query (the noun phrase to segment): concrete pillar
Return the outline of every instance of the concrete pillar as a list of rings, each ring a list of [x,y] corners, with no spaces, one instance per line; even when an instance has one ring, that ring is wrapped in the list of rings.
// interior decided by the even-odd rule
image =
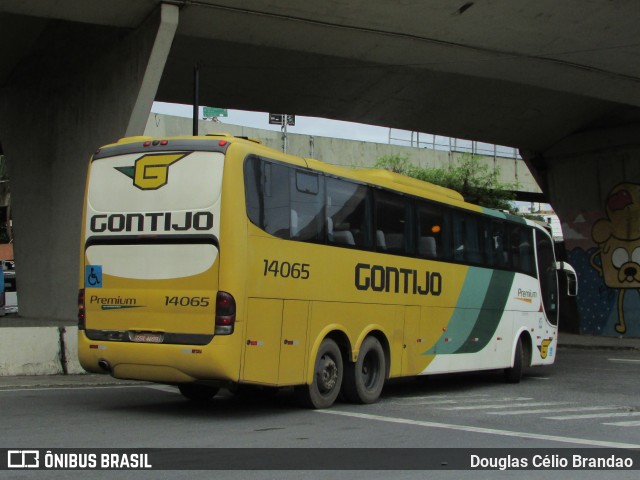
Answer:
[[[579,294],[577,298],[577,312],[580,334],[628,337],[640,337],[640,141],[640,123],[604,129],[593,130],[571,137],[544,154],[544,160],[551,203],[561,219],[568,259],[577,271],[579,280]]]
[[[111,36],[112,41],[105,42],[104,37],[81,38],[81,28],[71,24],[49,30],[51,38],[43,35],[34,56],[55,48],[56,58],[68,60],[41,72],[33,65],[46,64],[46,59],[32,58],[26,62],[30,67],[14,72],[10,82],[0,90],[0,138],[8,164],[12,191],[16,269],[20,316],[38,323],[75,323],[79,268],[80,231],[84,188],[88,159],[97,146],[113,142],[126,134],[142,134],[178,22],[178,7],[162,4],[139,28],[130,32],[103,32]],[[71,48],[81,50],[82,56],[75,51],[67,56],[64,51]],[[71,37],[65,37],[60,33],[67,31]]]

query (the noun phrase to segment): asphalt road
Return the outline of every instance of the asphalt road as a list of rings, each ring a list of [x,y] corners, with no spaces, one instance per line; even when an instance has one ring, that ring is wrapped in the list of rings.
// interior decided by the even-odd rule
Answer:
[[[223,391],[210,403],[203,405],[184,400],[173,387],[138,383],[114,385],[86,384],[64,384],[46,387],[0,387],[1,448],[97,448],[293,448],[491,448],[640,448],[640,356],[637,351],[580,350],[562,349],[554,367],[530,369],[520,384],[506,384],[497,372],[452,375],[396,381],[387,385],[379,402],[372,405],[338,403],[328,410],[315,411],[298,408],[291,391],[284,390],[271,397],[239,396]],[[387,472],[315,472],[304,475],[315,478],[495,478],[498,472],[426,472],[407,471]],[[0,473],[3,478],[66,478],[73,473],[88,478],[113,478],[120,474],[124,478],[193,478],[197,472],[174,471],[165,476],[154,472],[37,472],[12,471]],[[300,478],[295,471],[230,471],[200,472],[203,478]],[[603,478],[603,472],[507,472],[527,478]],[[637,478],[636,472],[605,472],[609,478]],[[317,450],[319,455],[327,455],[327,470],[332,466],[331,450]]]

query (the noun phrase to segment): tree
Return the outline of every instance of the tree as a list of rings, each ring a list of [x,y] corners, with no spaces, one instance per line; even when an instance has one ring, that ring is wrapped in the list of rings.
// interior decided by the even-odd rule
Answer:
[[[489,165],[481,163],[481,157],[470,154],[463,154],[461,160],[457,165],[446,168],[423,168],[410,163],[408,156],[395,154],[381,157],[375,162],[375,167],[406,175],[421,180],[449,188],[458,192],[464,197],[465,201],[489,208],[509,211],[515,214],[516,210],[512,202],[515,201],[515,191],[518,185],[499,182],[500,168],[490,169]]]

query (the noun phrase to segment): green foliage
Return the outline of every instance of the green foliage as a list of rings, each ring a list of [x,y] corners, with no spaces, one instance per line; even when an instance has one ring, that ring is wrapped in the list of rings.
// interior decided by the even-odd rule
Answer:
[[[381,157],[376,161],[375,168],[380,168],[388,170],[452,189],[462,194],[466,201],[485,207],[500,210],[507,210],[514,213],[516,209],[513,205],[517,184],[504,184],[499,181],[500,169],[490,169],[489,165],[481,163],[481,157],[469,154],[463,154],[461,161],[454,166],[446,168],[433,168],[429,169],[417,166],[411,164],[407,156],[399,155],[390,155]]]
[[[410,162],[408,156],[404,155],[395,154],[393,155],[389,155],[378,158],[374,166],[375,168],[388,170],[392,172],[410,176],[409,172],[413,167]]]

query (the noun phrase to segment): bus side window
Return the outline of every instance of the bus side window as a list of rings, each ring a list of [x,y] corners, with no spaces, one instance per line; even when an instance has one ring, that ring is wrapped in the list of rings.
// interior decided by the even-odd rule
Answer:
[[[406,242],[409,225],[407,221],[408,202],[405,197],[388,192],[376,190],[374,193],[375,203],[375,215],[377,243],[381,250],[391,253],[403,254],[409,252],[409,247]]]
[[[327,233],[328,243],[353,246],[360,248],[370,248],[372,244],[372,237],[371,224],[368,212],[368,187],[356,183],[333,178],[326,178],[326,203]]]
[[[509,227],[509,248],[511,259],[511,265],[514,270],[523,272],[531,275],[535,275],[532,229],[519,225],[513,225]]]
[[[429,204],[425,202],[419,202],[416,208],[416,231],[418,236],[417,243],[418,256],[424,258],[446,258],[445,241],[447,229],[443,207],[436,205]]]
[[[291,239],[307,242],[324,242],[325,233],[324,232],[325,223],[324,202],[324,177],[316,174],[312,174],[298,170],[290,169],[291,173]]]
[[[484,243],[481,237],[482,229],[481,227],[482,221],[480,217],[475,215],[464,214],[466,226],[465,227],[465,257],[468,262],[476,264],[482,264],[484,261]]]
[[[484,265],[486,261],[485,257],[484,228],[482,220],[480,216],[454,210],[452,211],[453,225],[453,260],[459,261],[463,261],[470,264]]]
[[[245,163],[245,192],[249,219],[256,225],[268,233],[281,238],[288,239],[290,235],[290,226],[291,218],[289,190],[289,167],[265,161],[255,157],[249,157]]]
[[[264,224],[263,229],[268,233],[280,238],[287,239],[290,237],[290,216],[289,179],[289,168],[285,166],[267,162],[264,162],[264,185],[263,190],[264,212]]]
[[[487,239],[488,245],[488,257],[490,266],[502,267],[506,266],[508,262],[508,253],[505,248],[506,241],[505,228],[504,222],[492,220],[490,226],[489,235]]]
[[[244,169],[245,191],[245,197],[247,213],[250,221],[255,225],[261,228],[263,227],[264,205],[261,193],[262,189],[262,182],[261,161],[255,157],[249,157],[245,162]]]
[[[453,237],[453,260],[459,261],[463,261],[465,258],[465,247],[464,243],[465,239],[465,226],[464,217],[462,213],[457,211],[452,211]]]

